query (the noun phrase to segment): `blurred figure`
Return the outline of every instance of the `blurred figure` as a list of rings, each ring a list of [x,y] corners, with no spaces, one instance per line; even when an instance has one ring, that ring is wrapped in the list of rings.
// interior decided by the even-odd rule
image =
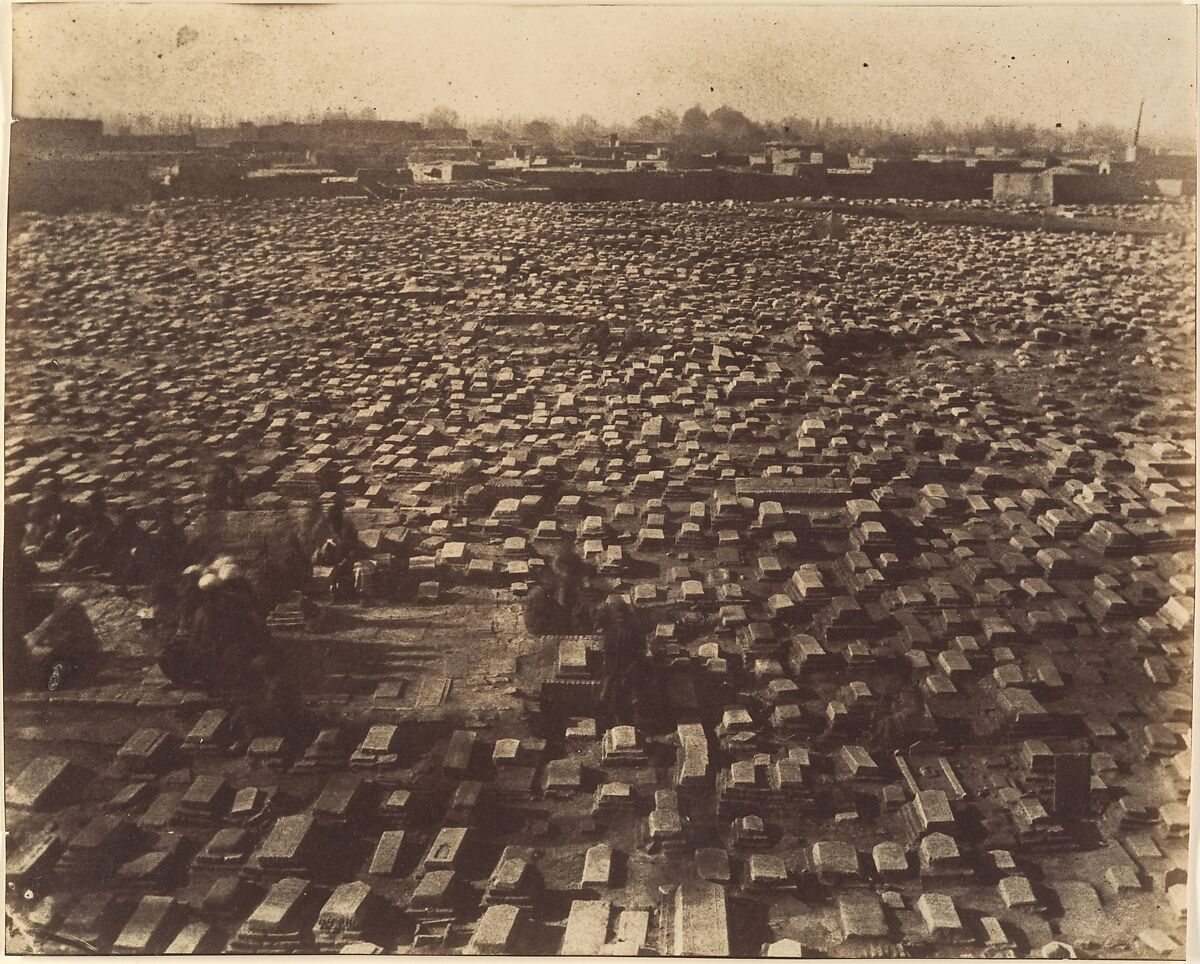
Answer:
[[[340,601],[352,598],[356,595],[355,572],[356,564],[353,553],[343,545],[337,545],[335,549],[336,555],[330,574],[330,598],[335,601]]]
[[[257,658],[268,655],[270,633],[252,585],[240,568],[230,557],[219,557],[200,573],[193,592],[189,581],[197,574],[193,571],[186,572],[181,594],[186,601],[180,612],[181,630],[187,620],[186,637],[179,636],[167,647],[159,664],[165,674],[176,683],[205,686],[212,695],[243,691],[254,686],[249,669]]]
[[[201,565],[193,565],[185,568],[178,578],[174,592],[177,609],[176,627],[161,656],[158,664],[164,675],[171,681],[180,685],[201,685],[204,677],[204,671],[200,661],[191,650],[190,641],[195,614],[201,605],[202,597],[198,582],[205,571]]]
[[[263,655],[254,660],[248,669],[253,697],[234,712],[232,722],[239,744],[246,745],[256,737],[265,735],[280,736],[292,744],[303,744],[312,732],[310,716],[293,685],[277,664]]]
[[[309,532],[310,544],[321,546],[328,542],[353,546],[359,542],[357,529],[345,514],[345,507],[340,498],[336,496],[322,508],[314,501],[309,507],[311,531]]]
[[[234,467],[227,461],[223,459],[218,461],[208,479],[205,490],[205,503],[208,508],[221,511],[244,509],[244,497],[240,481]]]
[[[611,343],[612,335],[608,323],[603,319],[596,319],[585,331],[581,338],[580,343],[581,348],[594,347],[599,356],[606,355]]]
[[[570,635],[590,631],[592,622],[585,598],[589,568],[569,545],[564,545],[552,560],[547,572],[526,598],[524,616],[527,631],[535,635]]]
[[[375,590],[378,567],[371,559],[360,559],[355,564],[353,570],[353,584],[356,595],[361,599],[367,597]]]
[[[36,558],[46,558],[57,555],[65,548],[67,534],[72,527],[69,511],[57,489],[51,488],[35,499],[31,510],[28,526],[22,541],[23,548]]]
[[[340,500],[335,499],[325,509],[313,530],[312,537],[320,542],[312,558],[313,564],[330,566],[330,597],[335,600],[350,599],[358,593],[360,580],[358,573],[359,564],[364,554],[364,548],[359,539],[357,529],[344,513],[344,507]]]
[[[130,509],[121,508],[116,511],[113,527],[102,539],[95,552],[95,565],[112,575],[116,581],[123,586],[136,579],[138,558],[149,544],[149,540],[138,523],[136,514]]]
[[[29,685],[33,678],[33,666],[24,642],[24,636],[32,627],[33,618],[30,609],[32,586],[38,575],[37,565],[25,550],[27,530],[26,513],[13,506],[6,506],[3,540],[3,677],[5,688],[12,690]]]
[[[626,356],[636,349],[640,343],[640,334],[635,324],[630,322],[627,326],[623,335],[621,345],[622,354]]]
[[[25,635],[24,644],[33,667],[36,686],[57,689],[65,685],[68,679],[84,666],[97,654],[99,645],[90,617],[78,601],[63,601],[37,626]]]
[[[204,569],[199,565],[191,565],[184,569],[177,580],[176,589],[176,595],[178,610],[177,635],[183,636],[189,634],[194,614],[200,604],[201,598],[198,584]]]
[[[69,569],[78,570],[96,567],[101,561],[101,550],[114,527],[114,523],[108,516],[106,499],[102,491],[97,490],[92,493],[80,509],[72,515],[73,526],[66,536],[63,551],[65,566]]]
[[[639,715],[641,683],[645,672],[645,629],[637,612],[618,594],[609,597],[598,613],[597,621],[604,643],[604,666],[601,693],[601,703],[612,724],[635,723]]]
[[[188,538],[184,527],[175,520],[175,508],[169,500],[164,500],[158,504],[149,534],[152,542],[152,562],[155,567],[167,570],[172,579],[184,564],[187,553]]]
[[[531,635],[570,635],[570,614],[563,610],[556,600],[551,580],[546,579],[534,587],[526,598],[524,608],[524,621],[526,629]]]
[[[333,538],[327,538],[321,543],[313,554],[312,561],[314,565],[335,565],[342,555],[342,550],[337,540]]]
[[[574,628],[570,631],[577,632],[582,631],[580,627],[590,625],[584,597],[589,573],[589,567],[570,545],[564,544],[551,563],[551,589],[556,603],[566,615],[568,621]]]
[[[7,505],[3,508],[5,517],[3,539],[4,568],[3,577],[7,587],[11,582],[14,586],[27,584],[36,578],[38,571],[36,564],[25,549],[27,535],[29,527],[27,520],[28,514],[24,509],[11,505]]]

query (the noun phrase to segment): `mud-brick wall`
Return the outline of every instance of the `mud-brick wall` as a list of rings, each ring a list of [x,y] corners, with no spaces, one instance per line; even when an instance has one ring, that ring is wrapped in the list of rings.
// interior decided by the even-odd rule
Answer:
[[[154,185],[144,167],[128,159],[19,157],[13,155],[10,166],[10,211],[30,210],[57,213],[73,210],[93,210],[118,208],[151,200],[154,195]]]
[[[870,173],[835,173],[828,176],[829,195],[844,198],[881,199],[965,200],[985,199],[992,193],[992,174],[985,170],[960,166],[913,161],[879,163]]]
[[[786,176],[722,170],[709,170],[680,172],[618,171],[609,172],[556,170],[552,171],[521,171],[521,179],[529,184],[550,189],[558,200],[644,200],[663,201],[768,200],[796,196],[818,196],[824,192],[824,178],[819,176]]]
[[[1053,179],[1053,204],[1094,204],[1134,202],[1159,193],[1154,185],[1141,179],[1119,175],[1085,174],[1054,174]]]

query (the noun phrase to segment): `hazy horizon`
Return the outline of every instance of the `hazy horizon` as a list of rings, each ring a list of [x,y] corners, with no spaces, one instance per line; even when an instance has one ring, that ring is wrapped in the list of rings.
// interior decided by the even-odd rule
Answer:
[[[13,109],[19,115],[112,117],[122,115],[226,117],[248,120],[374,108],[380,118],[417,118],[440,106],[455,110],[468,125],[513,117],[570,120],[587,114],[603,124],[622,124],[656,111],[728,105],[761,122],[794,115],[908,127],[936,118],[958,125],[991,117],[1070,131],[1082,123],[1133,128],[1141,98],[1147,100],[1141,129],[1146,140],[1195,140],[1195,7],[1178,6],[996,7],[569,6],[297,5],[47,3],[13,6]]]

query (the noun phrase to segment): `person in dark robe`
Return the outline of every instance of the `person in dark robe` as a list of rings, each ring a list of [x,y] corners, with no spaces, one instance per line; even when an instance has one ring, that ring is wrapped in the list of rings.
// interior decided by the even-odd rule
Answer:
[[[26,527],[25,514],[12,506],[6,506],[3,539],[3,679],[5,690],[12,691],[30,684],[34,678],[34,666],[24,642],[24,635],[33,628],[34,618],[31,611],[32,585],[39,573],[36,564],[23,548]]]
[[[353,553],[357,553],[361,546],[357,529],[352,521],[346,516],[344,505],[340,499],[335,499],[327,508],[324,515],[324,519],[334,539]]]
[[[249,668],[249,675],[252,681],[252,698],[235,710],[232,716],[232,726],[239,742],[244,745],[257,737],[266,735],[283,737],[290,745],[303,745],[313,728],[312,720],[295,687],[278,662],[263,655],[255,659]]]
[[[233,636],[239,645],[241,654],[251,661],[268,652],[271,636],[266,620],[267,612],[260,600],[254,586],[246,574],[236,564],[227,564],[218,571],[224,582],[222,589],[230,603],[227,610],[232,622]]]
[[[203,567],[198,564],[186,567],[178,578],[173,592],[176,609],[176,626],[173,636],[165,646],[158,662],[159,667],[168,679],[179,685],[202,685],[205,675],[205,662],[192,650],[191,641],[196,614],[205,598],[199,587],[199,581],[204,573]]]
[[[6,505],[4,509],[5,520],[3,539],[4,578],[8,586],[8,580],[13,580],[14,586],[18,583],[26,584],[33,581],[39,575],[36,564],[26,551],[24,547],[26,532],[28,528],[27,515],[23,510],[11,505]]]
[[[51,488],[35,500],[31,512],[28,527],[23,537],[22,545],[34,558],[48,558],[60,554],[66,546],[66,536],[73,527],[69,508],[63,501],[57,488]]]
[[[587,586],[588,566],[569,545],[564,545],[552,561],[550,567],[550,590],[566,628],[561,631],[565,634],[578,633],[590,628],[590,622],[585,595]]]
[[[205,501],[208,508],[221,511],[244,509],[244,497],[240,481],[234,468],[229,462],[222,460],[216,464],[207,481],[205,492]]]
[[[335,565],[342,555],[342,548],[335,538],[327,538],[319,545],[313,554],[311,562],[315,565]]]
[[[250,665],[266,648],[269,638],[264,615],[260,612],[250,583],[232,562],[223,562],[203,575],[198,584],[201,595],[199,604],[194,612],[188,646],[188,662],[203,674],[210,693],[225,693],[244,690],[253,684],[247,672]]]
[[[612,724],[635,723],[639,713],[641,685],[645,670],[645,629],[639,616],[621,596],[611,596],[599,612],[597,620],[603,640],[604,663],[601,691],[601,704]]]
[[[611,331],[606,321],[597,318],[589,327],[581,340],[581,348],[594,347],[596,352],[600,356],[607,354],[612,338]]]
[[[335,499],[325,508],[312,532],[312,538],[320,542],[312,558],[313,564],[330,566],[330,595],[334,600],[347,599],[356,595],[355,576],[355,565],[364,556],[365,550],[352,521],[345,515],[344,506],[340,499]]]
[[[547,584],[539,584],[532,589],[526,598],[524,608],[524,621],[527,631],[532,635],[565,635],[570,633],[570,615],[557,602],[552,586]]]
[[[152,541],[151,558],[154,566],[166,571],[170,578],[174,579],[185,564],[187,554],[188,540],[184,527],[176,521],[174,507],[170,501],[165,500],[158,504],[149,534]]]
[[[36,685],[54,690],[66,684],[67,679],[92,660],[99,650],[99,641],[90,617],[79,601],[60,601],[46,618],[25,636],[24,642],[33,663]]]
[[[638,347],[640,340],[639,332],[636,326],[631,322],[627,326],[623,335],[621,345],[622,355],[627,356]]]
[[[74,528],[67,534],[64,549],[64,564],[70,569],[76,570],[95,567],[103,564],[103,548],[115,525],[108,515],[106,499],[101,491],[94,491],[80,510],[73,514]]]
[[[177,608],[177,635],[187,635],[190,631],[195,612],[201,602],[201,594],[198,584],[204,569],[198,565],[193,565],[185,568],[177,580],[175,593]]]
[[[119,509],[112,528],[104,537],[95,550],[95,564],[112,575],[119,584],[124,585],[136,578],[136,569],[137,557],[149,541],[138,523],[135,513],[127,509]]]
[[[180,586],[180,574],[187,563],[188,549],[188,539],[183,526],[176,522],[173,507],[170,502],[164,500],[155,508],[154,517],[138,546],[134,550],[133,566],[138,580],[151,586],[156,604],[170,607],[178,601],[177,592]]]
[[[332,566],[330,574],[330,596],[332,600],[337,601],[353,598],[356,594],[354,568],[356,563],[354,554],[345,545],[337,544],[335,560]]]

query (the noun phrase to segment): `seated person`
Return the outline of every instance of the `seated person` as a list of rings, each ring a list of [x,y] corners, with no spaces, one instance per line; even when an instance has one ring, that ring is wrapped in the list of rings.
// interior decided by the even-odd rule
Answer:
[[[71,569],[91,568],[103,564],[102,550],[109,535],[115,527],[107,512],[106,501],[102,493],[97,491],[91,495],[84,506],[75,514],[74,527],[66,534],[64,550],[64,564]]]
[[[342,557],[343,553],[341,547],[336,538],[328,538],[319,546],[313,554],[312,560],[314,565],[335,565],[338,560]]]
[[[201,575],[196,584],[198,595],[186,638],[177,638],[167,648],[159,664],[165,674],[176,683],[205,686],[212,694],[243,691],[254,684],[248,670],[255,660],[269,650],[270,634],[250,581],[233,561],[225,557],[211,564]]]
[[[330,575],[330,595],[333,600],[338,600],[352,598],[356,595],[355,574],[356,564],[353,557],[350,553],[343,551],[340,557],[333,565]]]

